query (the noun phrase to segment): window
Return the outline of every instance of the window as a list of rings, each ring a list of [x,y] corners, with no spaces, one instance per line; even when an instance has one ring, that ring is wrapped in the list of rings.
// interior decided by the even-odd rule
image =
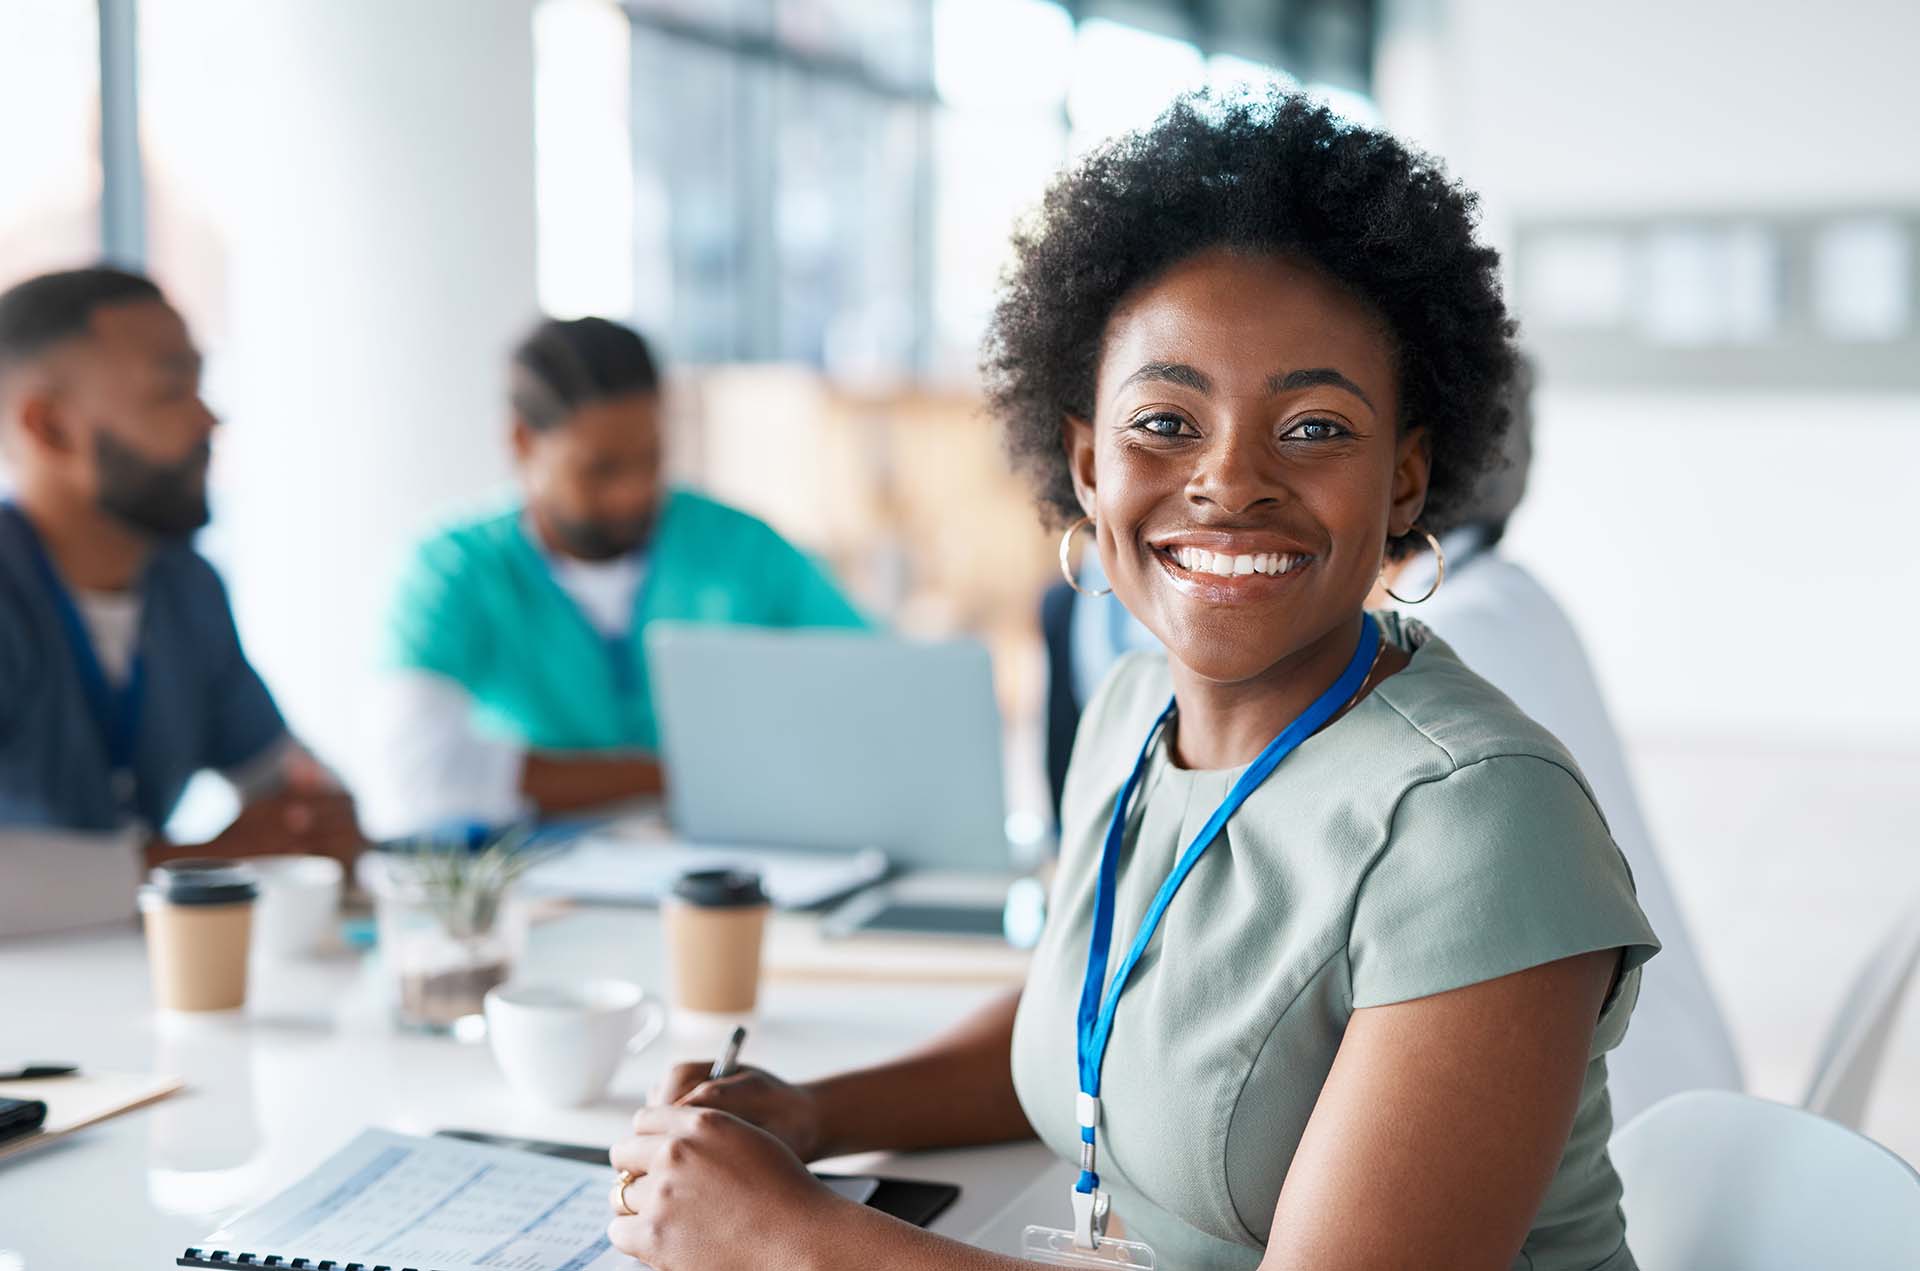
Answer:
[[[0,165],[0,289],[40,272],[90,263],[101,256],[100,57],[98,17],[94,0],[13,0],[0,24],[0,115],[9,122],[5,163]]]
[[[1298,5],[1135,3],[1122,10],[1041,0],[615,0],[545,0],[536,11],[541,299],[556,314],[596,313],[637,322],[678,362],[793,360],[862,383],[908,376],[963,378],[970,373],[1013,225],[1061,163],[1119,131],[1149,124],[1176,94],[1206,84],[1226,90],[1303,79],[1352,118],[1369,118],[1370,0],[1316,0]],[[620,189],[607,179],[622,152],[631,157]]]

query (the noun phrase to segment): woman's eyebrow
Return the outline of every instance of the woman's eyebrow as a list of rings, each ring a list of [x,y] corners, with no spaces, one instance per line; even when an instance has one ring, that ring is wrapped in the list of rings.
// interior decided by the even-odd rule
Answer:
[[[1122,381],[1118,387],[1123,389],[1132,384],[1151,381],[1165,382],[1189,388],[1204,394],[1211,393],[1213,385],[1209,377],[1193,366],[1181,363],[1149,362],[1144,364]]]
[[[1297,369],[1289,372],[1272,374],[1267,381],[1269,393],[1276,394],[1283,391],[1320,386],[1331,386],[1345,389],[1357,397],[1370,408],[1376,409],[1367,394],[1355,383],[1336,369],[1328,367]]]
[[[1310,387],[1329,386],[1341,388],[1351,393],[1371,408],[1375,406],[1365,392],[1353,381],[1335,368],[1317,367],[1275,373],[1267,378],[1267,387],[1270,394]],[[1165,382],[1189,388],[1204,394],[1211,394],[1214,384],[1206,374],[1190,364],[1154,361],[1143,364],[1121,383],[1120,388],[1143,382]]]

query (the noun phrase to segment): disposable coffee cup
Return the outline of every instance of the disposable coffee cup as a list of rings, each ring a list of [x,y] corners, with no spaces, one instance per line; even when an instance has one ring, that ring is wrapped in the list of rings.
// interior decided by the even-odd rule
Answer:
[[[751,1011],[756,1003],[760,977],[763,934],[770,906],[757,873],[711,869],[681,875],[662,906],[667,941],[672,1004],[679,1010],[731,1014]]]
[[[253,870],[234,861],[191,859],[156,866],[138,898],[145,929],[156,1004],[163,1009],[189,1012],[231,1010],[245,1005],[249,944],[259,883]]]

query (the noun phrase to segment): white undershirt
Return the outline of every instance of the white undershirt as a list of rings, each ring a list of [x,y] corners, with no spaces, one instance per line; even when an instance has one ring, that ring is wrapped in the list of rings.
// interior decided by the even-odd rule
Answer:
[[[475,725],[475,703],[466,689],[449,677],[410,668],[389,674],[382,685],[372,718],[374,752],[381,757],[361,791],[360,816],[375,838],[401,837],[459,820],[499,824],[528,817],[535,810],[520,789],[527,748],[516,742],[484,734]],[[582,562],[543,551],[553,578],[602,638],[615,639],[628,634],[647,567],[645,557],[636,554],[609,562]],[[532,527],[527,526],[529,541],[540,543]]]
[[[138,592],[74,591],[73,596],[75,605],[87,629],[96,658],[109,681],[116,685],[124,683],[129,675],[138,643],[143,604]]]
[[[634,608],[646,571],[645,558],[637,554],[606,562],[584,562],[545,554],[553,577],[595,629],[604,637],[611,639],[625,636],[631,628]]]

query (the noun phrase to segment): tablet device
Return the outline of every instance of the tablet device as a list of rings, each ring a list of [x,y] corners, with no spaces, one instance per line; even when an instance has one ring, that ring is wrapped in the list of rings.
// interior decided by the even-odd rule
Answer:
[[[1004,943],[1004,908],[961,900],[943,901],[935,897],[902,895],[884,886],[866,890],[823,918],[821,928],[823,935],[842,937],[861,934],[945,937],[978,937]]]

